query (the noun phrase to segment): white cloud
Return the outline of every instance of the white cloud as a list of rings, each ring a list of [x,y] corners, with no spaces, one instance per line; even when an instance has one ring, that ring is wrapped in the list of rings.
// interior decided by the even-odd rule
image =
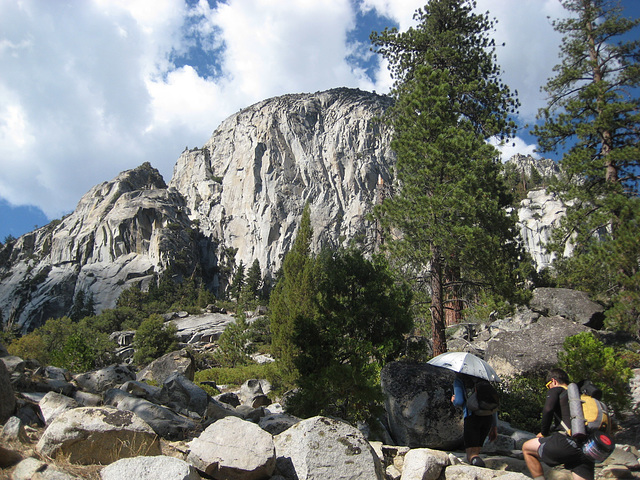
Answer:
[[[502,163],[505,162],[515,155],[515,154],[530,155],[536,158],[540,158],[540,155],[536,151],[536,145],[527,143],[525,140],[519,137],[515,137],[504,141],[501,143],[498,139],[493,139],[489,142],[500,151]]]
[[[176,159],[184,147],[203,145],[225,116],[264,98],[287,93],[308,92],[346,86],[387,93],[392,83],[383,60],[370,79],[360,65],[354,66],[348,59],[363,59],[370,55],[367,40],[349,40],[359,12],[376,11],[396,21],[403,30],[413,24],[412,15],[426,0],[364,0],[359,5],[352,0],[286,0],[225,0],[211,5],[205,0],[189,7],[183,0],[90,0],[64,3],[42,0],[0,1],[0,142],[0,196],[13,204],[37,205],[53,218],[69,211],[90,187],[149,160],[169,181]],[[499,17],[497,37],[508,45],[497,50],[509,86],[520,91],[522,118],[530,118],[542,102],[538,89],[549,74],[557,43],[545,15],[558,16],[558,0],[478,0],[479,8]]]

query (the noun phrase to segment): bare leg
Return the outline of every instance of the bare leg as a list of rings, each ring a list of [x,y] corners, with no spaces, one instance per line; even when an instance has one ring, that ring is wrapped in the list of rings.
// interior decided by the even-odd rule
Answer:
[[[469,463],[472,463],[472,459],[477,456],[479,456],[482,447],[470,447],[466,449],[466,456]],[[480,466],[484,466],[484,462],[483,461]]]
[[[531,474],[534,479],[541,477],[544,478],[544,473],[538,454],[538,450],[540,443],[538,438],[534,438],[525,442],[522,447],[522,450],[525,462]],[[576,479],[573,480],[580,480]]]

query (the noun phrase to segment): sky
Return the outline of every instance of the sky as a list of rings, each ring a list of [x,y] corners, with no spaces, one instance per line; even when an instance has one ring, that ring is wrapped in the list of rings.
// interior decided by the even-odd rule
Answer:
[[[422,0],[0,0],[0,240],[19,236],[73,211],[78,201],[89,189],[147,161],[159,170],[168,184],[181,151],[204,145],[221,121],[239,110],[267,98],[290,93],[315,92],[343,86],[388,94],[392,83],[383,59],[370,50],[369,33],[393,26],[403,30],[413,25],[412,14],[426,3]],[[477,0],[478,10],[496,18],[496,52],[505,83],[518,92],[521,105],[517,120],[522,129],[502,152],[503,160],[516,153],[534,154],[536,145],[528,130],[546,99],[540,90],[558,62],[560,35],[552,29],[551,20],[566,15],[558,0]],[[640,0],[623,0],[624,16],[640,18]]]

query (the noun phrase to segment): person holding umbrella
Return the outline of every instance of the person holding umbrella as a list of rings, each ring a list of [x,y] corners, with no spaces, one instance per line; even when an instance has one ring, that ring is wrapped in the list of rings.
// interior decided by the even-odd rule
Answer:
[[[486,438],[493,442],[497,437],[497,411],[492,412],[477,410],[472,410],[468,404],[469,397],[466,391],[474,391],[480,379],[488,382],[480,382],[487,385],[489,381],[500,381],[494,369],[485,361],[467,352],[447,352],[431,359],[428,363],[455,371],[456,375],[453,386],[453,393],[451,400],[454,405],[463,408],[463,438],[467,460],[474,466],[485,467],[485,464],[479,454]]]

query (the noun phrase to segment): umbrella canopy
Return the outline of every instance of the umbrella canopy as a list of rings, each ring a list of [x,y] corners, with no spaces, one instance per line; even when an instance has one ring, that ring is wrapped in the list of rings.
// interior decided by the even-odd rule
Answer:
[[[461,373],[495,382],[499,382],[500,380],[496,372],[488,363],[476,356],[467,352],[446,352],[431,359],[427,363],[452,370]]]

